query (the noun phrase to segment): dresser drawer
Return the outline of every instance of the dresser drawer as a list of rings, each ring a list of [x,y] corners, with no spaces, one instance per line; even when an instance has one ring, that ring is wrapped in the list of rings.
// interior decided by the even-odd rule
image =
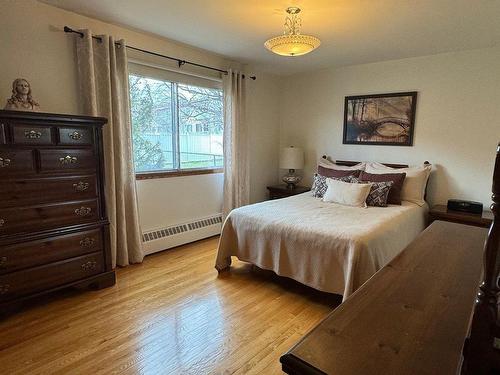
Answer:
[[[0,209],[0,234],[22,233],[31,232],[63,226],[66,226],[96,221],[99,219],[97,199],[74,202],[51,204],[23,207]]]
[[[102,228],[89,230],[60,236],[50,237],[33,241],[3,246],[0,249],[0,275],[27,268],[41,265],[103,250],[103,239]]]
[[[94,171],[96,168],[96,160],[92,149],[47,149],[45,150],[39,150],[40,160],[40,173],[64,173],[71,172],[76,173],[79,171],[85,170]]]
[[[69,201],[73,201],[93,198],[97,196],[97,183],[95,174],[85,176],[73,177],[55,177],[40,179],[25,179],[0,181],[0,208],[25,206],[43,203]]]
[[[0,276],[0,301],[6,301],[29,294],[64,285],[64,284],[76,281],[95,275],[104,271],[104,260],[101,252],[94,253],[41,266],[11,273]]]
[[[64,145],[88,145],[93,143],[93,137],[91,128],[72,127],[59,127],[58,130],[59,140],[59,144]]]
[[[17,125],[12,125],[12,139],[14,144],[29,145],[48,145],[53,144],[52,127],[43,126]]]
[[[35,173],[35,167],[32,150],[15,149],[5,148],[0,148],[0,178],[5,177],[24,174],[31,174]]]

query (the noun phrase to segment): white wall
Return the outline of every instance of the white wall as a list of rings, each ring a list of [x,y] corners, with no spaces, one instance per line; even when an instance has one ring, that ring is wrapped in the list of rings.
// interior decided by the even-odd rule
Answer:
[[[183,59],[221,68],[233,67],[242,68],[240,64],[215,54],[152,35],[127,29],[82,16],[31,0],[17,1],[0,1],[0,43],[1,49],[0,90],[0,108],[11,94],[11,82],[18,77],[24,77],[31,83],[35,99],[39,101],[44,112],[82,114],[75,65],[74,35],[68,35],[61,30],[66,24],[74,29],[89,28],[96,34],[109,34],[119,38],[125,38],[130,45]],[[221,212],[222,194],[222,174],[138,181],[138,195],[142,230],[146,231]],[[271,181],[276,169],[265,170],[269,166],[274,166],[279,125],[276,112],[259,108],[277,108],[277,77],[269,75],[247,83],[249,92],[247,109],[250,114],[249,124],[257,133],[251,131],[251,138],[258,149],[259,157],[252,161],[250,170],[259,172],[258,176],[252,177],[251,194],[254,200],[261,200],[266,181]],[[263,140],[258,133],[262,127],[273,127],[267,130],[272,136]],[[207,71],[184,67],[205,75]],[[152,61],[150,57],[133,54],[137,57]],[[166,64],[163,59],[152,60],[159,64]],[[267,94],[268,87],[273,90],[274,95]]]
[[[186,176],[173,178],[140,180],[137,187],[140,200],[140,218],[141,226],[146,230],[165,227],[188,222],[193,219],[200,218],[204,218],[221,212],[223,179],[223,173],[191,176]]]
[[[287,77],[284,81],[281,115],[280,141],[282,145],[294,144],[305,148],[307,161],[304,173],[309,183],[318,158],[325,153],[336,159],[359,160],[418,164],[428,159],[435,167],[429,185],[429,203],[444,203],[450,198],[461,198],[481,201],[485,204],[490,205],[492,173],[496,146],[500,136],[500,47],[443,54],[331,69]],[[418,91],[414,147],[347,145],[342,144],[344,97],[350,95],[396,92]]]

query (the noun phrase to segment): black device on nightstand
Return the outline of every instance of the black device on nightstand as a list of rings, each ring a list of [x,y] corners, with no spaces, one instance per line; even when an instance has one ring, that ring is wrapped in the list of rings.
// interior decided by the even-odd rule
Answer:
[[[464,212],[477,214],[481,214],[483,211],[483,204],[479,202],[470,201],[455,199],[449,199],[447,205],[448,210]]]

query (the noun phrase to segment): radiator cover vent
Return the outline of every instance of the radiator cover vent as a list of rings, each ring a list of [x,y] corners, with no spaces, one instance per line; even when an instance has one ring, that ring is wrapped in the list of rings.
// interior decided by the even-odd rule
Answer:
[[[162,238],[176,235],[182,233],[206,227],[211,225],[222,224],[222,216],[220,213],[219,215],[197,220],[192,222],[171,226],[164,228],[146,232],[142,236],[143,242],[147,242],[157,240]]]

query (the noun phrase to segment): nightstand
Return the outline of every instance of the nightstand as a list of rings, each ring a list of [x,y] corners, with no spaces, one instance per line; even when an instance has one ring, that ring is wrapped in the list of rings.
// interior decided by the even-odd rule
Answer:
[[[452,222],[487,228],[489,228],[493,220],[493,213],[490,211],[485,211],[481,214],[475,214],[456,211],[452,211],[448,210],[446,205],[436,205],[430,209],[429,214],[429,224],[435,220],[439,220]]]
[[[301,186],[296,186],[292,189],[288,188],[286,184],[280,184],[282,185],[266,186],[269,191],[269,195],[270,199],[277,199],[291,196],[303,193],[311,190],[310,189],[309,187]]]

